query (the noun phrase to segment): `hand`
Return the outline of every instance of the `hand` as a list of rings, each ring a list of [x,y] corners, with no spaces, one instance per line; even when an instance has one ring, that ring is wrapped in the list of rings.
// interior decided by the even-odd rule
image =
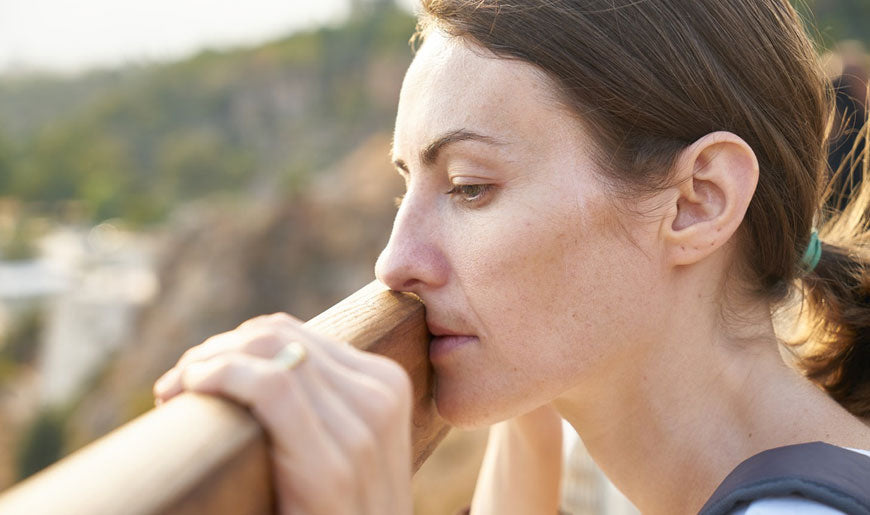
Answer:
[[[534,513],[553,514],[558,512],[560,500],[560,484],[562,464],[562,424],[560,415],[549,403],[527,413],[491,426],[486,450],[471,505],[471,514],[497,514],[501,515]]]
[[[283,314],[253,318],[230,332],[219,334],[188,350],[176,365],[155,382],[154,393],[158,405],[185,390],[222,396],[248,406],[270,436],[274,482],[280,513],[297,515],[338,514],[408,514],[412,513],[410,424],[412,407],[411,382],[402,367],[388,358],[358,350],[307,331],[298,320]],[[291,341],[301,342],[307,350],[307,357],[291,370],[272,358]]]

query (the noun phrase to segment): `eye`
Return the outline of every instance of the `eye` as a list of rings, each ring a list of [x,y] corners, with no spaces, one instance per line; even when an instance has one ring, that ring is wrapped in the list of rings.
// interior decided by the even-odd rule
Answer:
[[[492,185],[484,184],[455,184],[446,194],[455,196],[459,196],[461,201],[468,204],[476,204],[481,202],[485,199],[492,188]]]

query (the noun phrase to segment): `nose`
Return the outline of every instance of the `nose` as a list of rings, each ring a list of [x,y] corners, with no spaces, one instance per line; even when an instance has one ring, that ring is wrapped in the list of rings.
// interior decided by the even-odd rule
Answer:
[[[376,278],[394,291],[407,291],[419,294],[426,289],[438,288],[446,283],[448,272],[447,260],[440,248],[438,240],[439,231],[437,217],[433,214],[427,215],[424,210],[408,192],[396,216],[389,241],[377,260],[375,268]]]

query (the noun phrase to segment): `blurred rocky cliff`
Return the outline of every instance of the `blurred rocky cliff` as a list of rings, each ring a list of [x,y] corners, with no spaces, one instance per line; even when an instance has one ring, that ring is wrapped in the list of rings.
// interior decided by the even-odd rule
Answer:
[[[309,318],[373,279],[374,260],[387,239],[402,181],[389,164],[389,141],[401,80],[412,55],[407,43],[415,24],[413,16],[388,1],[359,2],[347,19],[335,25],[315,28],[254,47],[205,52],[177,62],[92,71],[79,76],[0,76],[0,490],[149,408],[151,383],[189,347],[260,313],[288,311],[301,318]]]
[[[124,348],[96,379],[69,418],[72,447],[87,442],[152,406],[151,385],[160,374],[174,364],[184,350],[255,315],[285,310],[303,319],[310,318],[373,279],[373,263],[387,239],[395,209],[391,200],[403,190],[402,182],[388,164],[389,140],[387,135],[376,135],[295,196],[258,204],[194,205],[179,214],[171,232],[166,234],[159,263],[159,293],[137,319]]]

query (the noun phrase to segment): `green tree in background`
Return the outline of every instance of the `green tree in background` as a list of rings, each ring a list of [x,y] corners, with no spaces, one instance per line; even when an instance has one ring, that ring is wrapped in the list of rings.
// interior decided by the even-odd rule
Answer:
[[[821,39],[820,44],[825,47],[844,39],[855,39],[870,43],[870,0],[792,0],[792,2],[801,13],[815,24]]]
[[[15,88],[0,81],[0,118],[21,129],[15,134],[16,151],[0,188],[46,214],[63,211],[62,206],[73,200],[92,221],[120,217],[135,225],[159,221],[177,205],[212,195],[245,195],[258,192],[273,192],[299,184],[352,150],[374,132],[389,130],[393,122],[399,82],[410,57],[407,42],[416,23],[412,16],[387,0],[368,0],[360,4],[345,24],[303,32],[254,48],[222,52],[205,52],[185,61],[129,71],[129,77],[118,77],[118,70],[104,80],[90,76],[81,79],[100,91],[91,95],[74,86],[78,79],[44,79],[39,84],[16,83]],[[46,92],[64,90],[46,85],[45,81],[68,82],[82,104],[63,107],[55,120],[36,107],[45,103]],[[42,120],[27,120],[32,112]]]
[[[0,131],[0,196],[8,194],[12,181],[12,167],[11,163],[12,159],[11,153],[11,149],[1,129]]]
[[[19,479],[23,479],[37,472],[50,465],[62,457],[64,442],[64,427],[63,418],[56,412],[48,410],[40,413],[25,432],[21,443],[18,447],[17,466]]]

